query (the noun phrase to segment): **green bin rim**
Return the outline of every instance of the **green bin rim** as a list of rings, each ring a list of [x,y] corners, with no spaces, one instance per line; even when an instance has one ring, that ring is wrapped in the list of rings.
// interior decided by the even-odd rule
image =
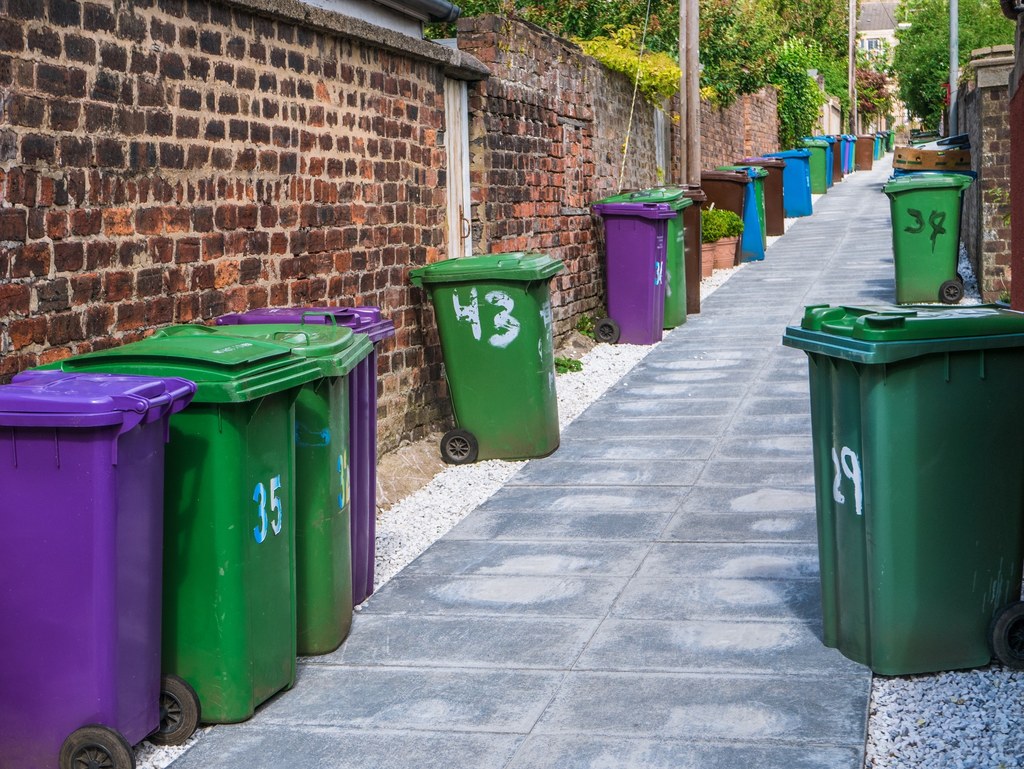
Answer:
[[[1014,347],[1024,347],[1024,313],[993,305],[951,307],[938,305],[904,306],[820,306],[807,306],[801,325],[787,327],[783,341],[784,345],[860,363],[888,363],[934,353]]]
[[[754,164],[738,164],[734,165],[724,165],[716,167],[716,170],[734,170],[747,172],[752,178],[759,179],[767,176],[769,172],[764,167]],[[751,170],[755,172],[752,176],[749,172]]]
[[[194,403],[237,403],[249,401],[300,386],[322,376],[320,367],[310,360],[294,356],[288,346],[231,334],[232,327],[221,327],[229,333],[221,333],[221,329],[190,325],[184,328],[209,328],[206,333],[188,334],[172,331],[181,326],[171,326],[157,332],[148,338],[116,347],[66,358],[40,368],[185,378],[197,384]]]
[[[373,349],[373,343],[366,334],[358,333],[347,327],[322,324],[277,323],[273,324],[242,324],[228,327],[232,336],[248,338],[288,347],[292,355],[309,360],[319,366],[323,377],[344,376],[352,371]],[[155,334],[171,337],[197,336],[214,331],[210,326],[184,325],[165,328]]]
[[[973,184],[973,179],[965,174],[945,173],[936,173],[906,174],[894,177],[884,185],[883,190],[887,195],[916,190],[945,189],[956,189],[961,191]]]
[[[409,278],[414,285],[453,283],[500,280],[505,281],[531,282],[549,279],[564,269],[562,261],[543,254],[523,252],[506,253],[450,259],[430,264],[410,271]]]
[[[651,188],[624,193],[608,197],[595,202],[594,205],[603,204],[642,203],[655,203],[668,204],[672,209],[677,211],[682,210],[693,204],[693,198],[687,197],[692,191],[685,188],[668,185],[663,187]]]
[[[820,148],[826,148],[830,145],[827,141],[814,139],[803,139],[798,142],[801,147]]]

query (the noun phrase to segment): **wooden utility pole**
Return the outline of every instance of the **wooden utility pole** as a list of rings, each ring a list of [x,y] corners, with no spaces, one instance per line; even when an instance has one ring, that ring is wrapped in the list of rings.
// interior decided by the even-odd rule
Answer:
[[[959,72],[959,45],[958,0],[950,0],[949,43],[949,106],[948,115],[947,136],[952,136],[958,133],[958,114],[957,99]]]
[[[848,27],[848,92],[850,104],[850,131],[854,134],[859,134],[856,80],[856,12],[857,0],[849,0]]]
[[[699,71],[699,9],[698,0],[680,0],[679,13],[679,60],[681,72],[680,91],[680,116],[679,131],[680,173],[682,183],[700,186],[701,157]]]

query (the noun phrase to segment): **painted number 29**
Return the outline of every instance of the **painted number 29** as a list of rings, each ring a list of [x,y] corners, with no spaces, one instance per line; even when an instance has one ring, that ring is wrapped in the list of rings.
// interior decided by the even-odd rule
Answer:
[[[256,484],[253,495],[253,501],[257,503],[258,509],[259,524],[252,529],[256,543],[261,543],[266,540],[269,528],[275,536],[281,533],[283,525],[283,505],[277,494],[281,487],[281,475],[270,478],[269,497],[266,488],[262,482]],[[270,521],[268,515],[268,501],[270,513],[276,513],[275,519]]]
[[[854,451],[844,446],[839,452],[833,447],[832,452],[832,460],[834,468],[833,497],[837,504],[846,504],[846,497],[843,492],[844,478],[852,482],[854,499],[854,507],[856,515],[863,515],[863,502],[862,473],[859,459]]]

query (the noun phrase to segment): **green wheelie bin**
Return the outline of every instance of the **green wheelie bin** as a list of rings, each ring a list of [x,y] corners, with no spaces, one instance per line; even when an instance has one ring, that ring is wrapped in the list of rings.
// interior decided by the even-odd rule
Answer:
[[[963,282],[956,269],[959,255],[961,202],[963,191],[974,181],[968,175],[949,173],[911,173],[892,178],[883,188],[890,201],[897,304],[939,302],[955,304],[963,297]]]
[[[811,139],[805,139],[798,142],[798,146],[811,151],[810,164],[811,194],[826,194],[828,190],[828,179],[827,154],[828,144],[825,140]]]
[[[288,345],[234,335],[230,327],[197,333],[171,326],[146,339],[115,348],[65,359],[49,366],[65,370],[182,377],[198,384],[192,406],[170,418],[170,439],[165,456],[162,672],[184,678],[199,696],[202,722],[228,723],[246,720],[263,701],[294,684],[296,671],[295,538],[295,402],[303,385],[322,376],[319,365],[294,355]]]
[[[555,379],[549,280],[563,269],[562,262],[544,255],[522,252],[450,259],[410,271],[412,284],[426,288],[433,304],[456,428],[445,433],[441,441],[441,457],[450,464],[463,464],[491,458],[518,459],[545,456],[557,450],[560,440]]]
[[[1014,439],[1024,431],[1024,401],[1018,396],[1024,373],[1024,314],[985,305],[962,307],[878,307],[808,306],[801,325],[787,328],[783,343],[808,354],[820,569],[825,644],[882,675],[902,675],[987,665],[994,649],[1007,646],[996,628],[1006,606],[1020,598],[1024,541],[1024,442]]]
[[[686,211],[694,202],[689,189],[675,186],[664,186],[614,196],[600,200],[598,204],[633,203],[666,203],[677,213],[676,217],[667,221],[665,269],[664,329],[672,329],[685,323],[687,313],[685,263],[686,258],[685,227],[684,219]]]
[[[307,359],[319,368],[318,378],[303,385],[295,403],[295,526],[297,653],[301,656],[326,654],[338,648],[350,632],[353,609],[350,527],[349,432],[349,373],[373,350],[371,339],[348,328],[320,323],[304,324],[237,325],[222,333],[288,346],[295,356]],[[192,325],[171,328],[164,332],[179,339],[217,333],[213,328]],[[323,313],[309,313],[322,322]]]

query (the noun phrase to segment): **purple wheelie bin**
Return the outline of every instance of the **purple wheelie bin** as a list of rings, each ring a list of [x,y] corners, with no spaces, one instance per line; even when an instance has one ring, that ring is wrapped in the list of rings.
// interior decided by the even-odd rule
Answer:
[[[196,386],[185,379],[34,371],[19,374],[12,385],[0,386],[0,506],[4,532],[0,540],[0,612],[5,630],[0,635],[0,768],[5,769],[77,769],[91,766],[127,769],[135,764],[130,745],[165,732],[167,680],[161,681],[161,613],[164,446],[169,437],[168,418],[189,404]]]
[[[595,325],[595,335],[599,341],[648,345],[661,341],[663,330],[668,221],[678,214],[668,203],[648,201],[657,196],[657,189],[609,198],[592,206],[604,221],[606,248],[606,287],[608,316]]]
[[[217,325],[296,323],[334,323],[367,335],[374,344],[373,351],[350,373],[350,461],[352,576],[354,605],[359,605],[374,591],[377,443],[377,343],[395,335],[394,322],[383,318],[378,307],[365,306],[360,307],[279,307],[255,309],[218,318]]]

